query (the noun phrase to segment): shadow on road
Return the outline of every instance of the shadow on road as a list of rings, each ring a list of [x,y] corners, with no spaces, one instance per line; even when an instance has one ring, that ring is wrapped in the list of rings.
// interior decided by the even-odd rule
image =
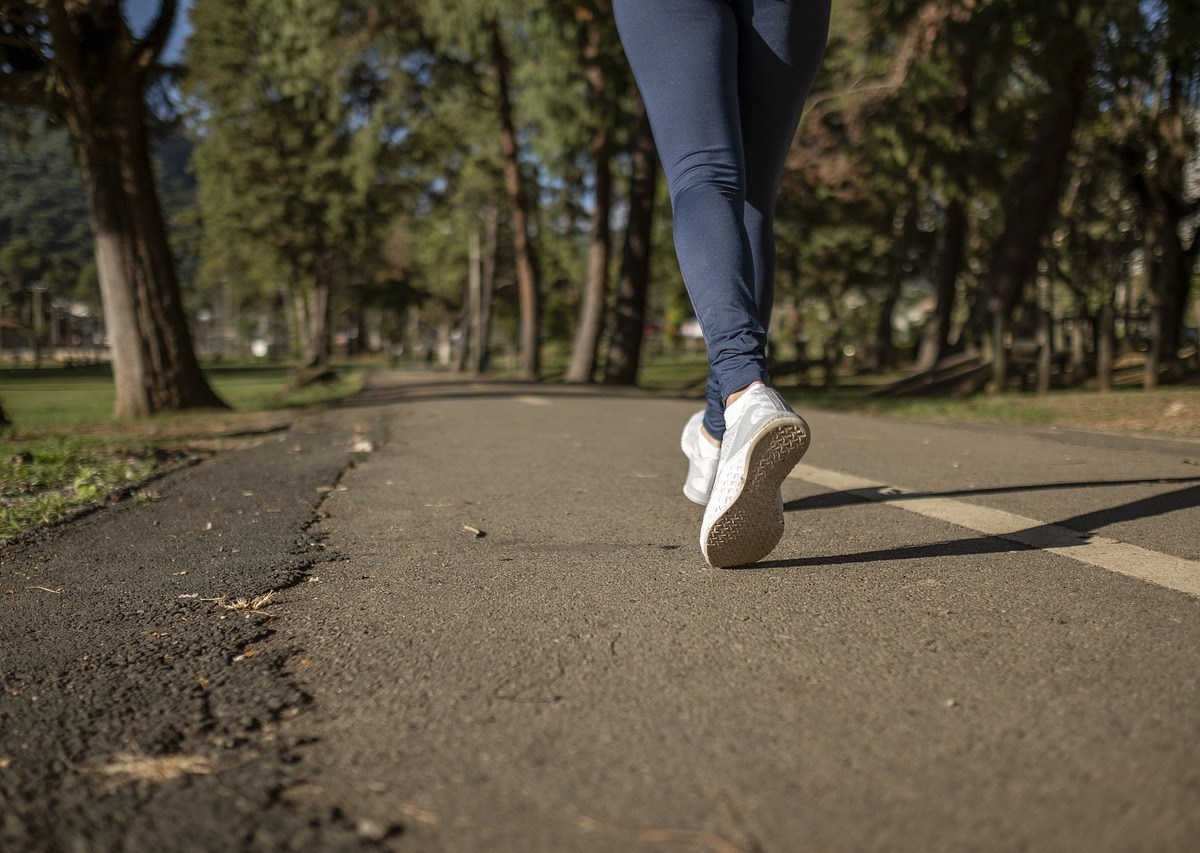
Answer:
[[[827,509],[867,502],[897,502],[906,500],[936,498],[957,498],[1041,491],[1140,485],[1189,484],[1200,484],[1199,477],[1150,478],[1110,481],[1094,481],[1062,482],[995,487],[947,492],[900,492],[884,488],[872,489],[858,489],[820,494],[787,502],[784,507],[787,512],[818,509]]]
[[[785,506],[786,511],[825,509],[866,502],[887,502],[933,498],[949,498],[1053,489],[1159,484],[1192,484],[1185,488],[1074,516],[1061,521],[1036,525],[1013,534],[1018,537],[1033,538],[1043,543],[1040,548],[990,535],[984,535],[926,545],[908,546],[845,554],[760,562],[740,569],[771,569],[837,565],[1037,550],[1044,548],[1073,547],[1088,543],[1090,536],[1081,539],[1076,533],[1092,534],[1110,525],[1164,515],[1172,512],[1200,507],[1200,478],[1181,478],[1041,484],[951,492],[892,494],[885,490],[854,490],[824,494],[789,502]]]

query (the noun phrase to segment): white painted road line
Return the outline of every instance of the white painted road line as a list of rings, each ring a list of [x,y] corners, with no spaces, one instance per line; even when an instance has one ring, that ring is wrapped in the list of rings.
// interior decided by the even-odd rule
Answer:
[[[953,499],[933,497],[907,497],[902,500],[891,500],[896,497],[917,494],[911,490],[878,483],[851,475],[800,464],[793,469],[790,477],[836,491],[848,492],[866,500],[885,502],[894,507],[1041,550],[1051,552],[1077,561],[1200,597],[1200,563],[1143,548],[1116,540]]]

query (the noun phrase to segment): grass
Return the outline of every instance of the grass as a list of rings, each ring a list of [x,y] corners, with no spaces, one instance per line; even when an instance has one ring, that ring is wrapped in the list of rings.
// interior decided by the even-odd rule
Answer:
[[[111,374],[107,365],[69,368],[12,368],[0,370],[0,396],[10,417],[19,429],[54,429],[119,423],[112,417],[114,395]],[[205,371],[216,392],[237,412],[261,412],[317,405],[335,400],[354,392],[360,387],[366,367],[358,364],[338,365],[338,380],[328,385],[318,385],[287,393],[282,390],[291,370],[288,365],[253,365],[212,366]],[[150,420],[162,422],[191,417],[192,413],[166,415]]]
[[[206,372],[218,393],[233,407],[232,411],[175,413],[129,423],[112,419],[113,392],[108,367],[0,369],[0,396],[17,429],[0,437],[0,540],[132,490],[139,501],[154,501],[153,492],[135,490],[138,483],[195,452],[222,448],[236,435],[282,428],[292,419],[288,410],[324,404],[348,395],[360,387],[368,365],[341,365],[337,382],[289,393],[282,390],[291,370],[288,366],[255,364],[212,366]],[[892,377],[846,378],[838,391],[803,388],[784,389],[797,408],[857,411],[918,420],[1001,423],[1054,426],[1118,433],[1200,438],[1200,385],[1176,386],[1150,391],[1127,389],[1104,394],[1091,391],[1057,391],[1044,395],[1008,394],[959,399],[937,398],[872,398],[865,392]],[[642,364],[642,385],[652,390],[702,393],[707,367],[704,355],[651,356]]]
[[[285,365],[222,365],[205,370],[217,393],[231,405],[232,411],[194,411],[166,414],[139,421],[118,421],[112,417],[113,393],[111,375],[106,365],[71,368],[13,368],[0,370],[0,396],[15,428],[0,437],[0,541],[40,525],[51,523],[74,511],[126,493],[155,473],[199,452],[209,452],[235,442],[234,436],[281,428],[291,420],[287,410],[320,405],[348,395],[361,388],[366,365],[339,365],[339,378],[334,383],[288,392],[283,390],[291,369]],[[135,492],[139,501],[155,500],[152,491]]]
[[[1061,390],[1042,395],[1019,393],[983,395],[965,399],[908,397],[900,398],[877,398],[868,396],[868,391],[899,378],[901,374],[841,377],[842,387],[834,391],[801,387],[782,389],[795,406],[849,412],[862,412],[916,420],[969,423],[989,423],[1052,426],[1112,433],[1141,434],[1200,439],[1200,386],[1193,384],[1166,387],[1148,391],[1138,388],[1126,388],[1106,393],[1087,390]],[[703,356],[648,358],[641,369],[643,386],[657,390],[702,391],[708,365]]]
[[[166,450],[143,440],[80,437],[58,434],[26,440],[7,438],[0,441],[5,457],[0,463],[0,541],[36,525],[49,523],[77,508],[101,502],[148,477],[159,467],[183,456],[183,452]]]
[[[840,411],[860,411],[917,420],[948,422],[991,423],[1052,426],[1119,434],[1141,434],[1200,439],[1200,386],[1175,386],[1152,390],[1124,389],[1107,393],[1083,390],[1054,391],[1043,395],[1012,393],[986,395],[965,399],[935,398],[907,398],[885,399],[864,397],[861,391],[824,392],[820,391],[793,391],[788,394],[798,404]]]

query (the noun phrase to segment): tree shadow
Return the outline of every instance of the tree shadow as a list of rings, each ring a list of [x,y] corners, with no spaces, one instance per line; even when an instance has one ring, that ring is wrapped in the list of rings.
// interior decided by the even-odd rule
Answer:
[[[788,502],[787,510],[830,508],[866,502],[887,502],[938,497],[958,497],[1051,489],[1116,486],[1146,484],[1192,484],[1185,488],[1074,516],[1060,521],[1035,525],[1011,535],[1028,541],[1020,542],[988,534],[924,545],[906,546],[845,554],[766,561],[736,568],[740,570],[795,568],[975,555],[1073,547],[1088,543],[1096,531],[1114,524],[1166,515],[1173,512],[1200,507],[1200,477],[1042,484],[951,492],[890,494],[886,489],[844,491]]]

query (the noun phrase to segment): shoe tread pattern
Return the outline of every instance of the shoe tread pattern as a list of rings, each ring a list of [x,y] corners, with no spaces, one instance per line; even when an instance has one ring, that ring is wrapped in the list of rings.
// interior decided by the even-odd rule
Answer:
[[[713,566],[720,568],[749,564],[764,558],[779,544],[784,528],[784,521],[778,502],[778,493],[783,481],[803,456],[809,444],[809,433],[801,419],[780,420],[761,435],[750,452],[745,485],[729,507],[709,528],[705,541],[707,561]]]

